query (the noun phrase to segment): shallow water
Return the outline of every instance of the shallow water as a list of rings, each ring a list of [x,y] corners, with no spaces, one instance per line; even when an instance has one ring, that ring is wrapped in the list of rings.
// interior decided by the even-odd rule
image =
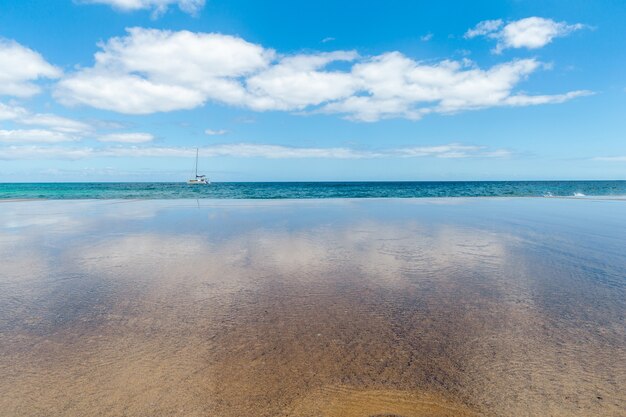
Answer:
[[[301,200],[35,201],[0,203],[0,409],[3,415],[209,416],[403,416],[624,416],[626,401],[626,204],[623,200],[513,199]]]

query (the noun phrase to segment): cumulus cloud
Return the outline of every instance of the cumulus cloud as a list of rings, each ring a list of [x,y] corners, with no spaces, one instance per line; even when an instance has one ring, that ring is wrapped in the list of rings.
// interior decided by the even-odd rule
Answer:
[[[156,112],[164,112],[176,110],[191,109],[202,105],[207,99],[203,93],[183,86],[154,82],[136,75],[128,74],[118,74],[100,69],[82,71],[63,80],[57,85],[55,96],[62,103],[68,105],[82,104],[97,108],[128,114],[148,114]]]
[[[209,147],[200,148],[199,152],[202,157],[214,157],[218,156],[227,157],[251,158],[286,159],[321,158],[326,159],[362,159],[431,157],[452,159],[457,158],[504,158],[510,156],[510,151],[503,149],[491,150],[482,146],[465,145],[456,143],[436,146],[423,146],[385,149],[376,151],[339,147],[328,148],[298,147],[264,144],[239,143],[216,145]],[[86,147],[80,148],[33,146],[10,146],[0,148],[0,159],[78,159],[94,157],[190,157],[195,156],[196,150],[191,148],[169,147],[141,147],[137,146],[125,147],[93,148]]]
[[[50,64],[38,53],[16,42],[10,40],[0,39],[0,95],[6,95],[20,97],[29,97],[39,93],[41,89],[36,83],[37,80],[47,78],[59,78],[62,74],[61,70]]]
[[[365,121],[375,121],[382,118],[399,117],[418,119],[429,113],[449,114],[461,111],[503,106],[516,106],[555,103],[586,94],[586,91],[576,91],[560,95],[530,96],[513,92],[514,88],[528,76],[541,67],[541,63],[534,59],[515,60],[483,70],[474,66],[467,62],[450,61],[446,60],[436,64],[425,64],[417,62],[397,52],[377,56],[366,62],[355,65],[351,73],[366,86],[367,94],[357,95],[325,105],[320,111],[334,113],[345,113],[349,118]]]
[[[106,142],[129,143],[143,143],[150,142],[154,140],[154,136],[148,133],[115,133],[113,134],[109,134],[103,135],[98,137],[97,140],[101,142]]]
[[[338,71],[321,71],[321,69],[334,62],[355,60],[358,56],[355,51],[334,51],[336,52],[307,55],[297,55],[284,58],[269,68],[248,78],[246,84],[248,95],[246,101],[248,106],[257,110],[301,110],[309,106],[313,106],[347,97],[355,93],[359,86],[359,81],[350,73]]]
[[[560,102],[589,93],[581,90],[554,95],[527,95],[516,91],[520,83],[545,65],[535,59],[512,60],[483,70],[466,58],[460,61],[419,62],[396,51],[364,57],[353,51],[281,55],[272,50],[237,37],[213,33],[131,28],[126,36],[113,38],[101,44],[93,66],[68,75],[59,82],[54,93],[57,99],[67,105],[84,105],[129,114],[143,114],[195,108],[209,101],[261,111],[273,110],[299,112],[338,113],[351,120],[372,121],[395,117],[418,119],[429,113],[450,113],[491,107],[533,105]],[[488,23],[474,30],[486,33],[498,23]]]
[[[130,114],[143,114],[199,107],[209,98],[231,104],[239,104],[246,94],[238,78],[268,66],[275,53],[236,37],[226,35],[183,31],[177,32],[137,28],[131,28],[126,37],[114,38],[101,45],[102,51],[97,53],[94,67],[82,70],[67,77],[59,82],[55,94],[60,101],[66,104],[84,104],[99,108]]]
[[[152,16],[157,17],[165,13],[168,9],[170,5],[176,5],[184,12],[194,15],[198,13],[205,5],[205,0],[78,0],[79,3],[90,4],[102,4],[111,6],[115,9],[123,11],[152,10]]]
[[[472,38],[478,36],[484,36],[498,40],[497,44],[493,51],[499,53],[508,48],[520,48],[535,49],[540,48],[548,44],[556,37],[562,37],[567,35],[574,31],[582,29],[586,26],[580,23],[574,24],[568,24],[565,22],[557,22],[553,20],[539,17],[531,17],[509,22],[506,26],[502,20],[489,20],[478,23],[475,27],[469,30],[465,34],[465,38]]]

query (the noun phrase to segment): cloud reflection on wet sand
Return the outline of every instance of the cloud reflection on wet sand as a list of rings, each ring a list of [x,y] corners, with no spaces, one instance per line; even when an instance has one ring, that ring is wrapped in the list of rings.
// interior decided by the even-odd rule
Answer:
[[[616,202],[562,201],[563,207],[590,205],[582,214],[595,212],[600,235],[593,237],[607,255],[601,258],[584,244],[572,244],[579,217],[566,220],[571,229],[547,230],[543,224],[562,208],[552,201],[436,202],[365,201],[217,203],[213,202],[82,202],[78,208],[70,202],[17,202],[0,205],[4,226],[0,231],[0,254],[5,260],[0,286],[0,391],[0,407],[14,415],[161,415],[272,416],[475,415],[620,415],[626,404],[621,388],[626,385],[625,286],[614,274],[626,265],[617,248],[625,243],[618,230],[626,221],[626,215],[602,216],[602,210],[614,210]],[[563,241],[547,250],[540,246],[556,236]],[[518,211],[516,226],[507,220]],[[22,220],[38,216],[37,223]]]

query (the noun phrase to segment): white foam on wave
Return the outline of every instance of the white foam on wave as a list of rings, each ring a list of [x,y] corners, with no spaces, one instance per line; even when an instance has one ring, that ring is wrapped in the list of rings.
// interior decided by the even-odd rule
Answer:
[[[574,195],[574,197],[585,197],[586,195],[582,193],[578,192],[576,192],[572,195]]]

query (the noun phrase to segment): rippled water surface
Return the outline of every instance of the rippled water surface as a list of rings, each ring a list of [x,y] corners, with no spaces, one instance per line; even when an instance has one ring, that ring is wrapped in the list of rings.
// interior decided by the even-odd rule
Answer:
[[[487,416],[625,416],[626,400],[626,201],[585,199],[482,199],[276,200],[33,201],[0,203],[0,415],[14,416],[334,416],[338,417]]]
[[[13,199],[170,199],[196,198],[217,199],[311,199],[334,198],[424,198],[447,197],[511,197],[516,196],[539,197],[552,197],[556,196],[582,198],[589,196],[614,196],[622,199],[626,197],[626,181],[615,180],[613,181],[436,181],[408,182],[220,182],[205,186],[189,185],[185,183],[54,183],[0,183],[0,200]]]

